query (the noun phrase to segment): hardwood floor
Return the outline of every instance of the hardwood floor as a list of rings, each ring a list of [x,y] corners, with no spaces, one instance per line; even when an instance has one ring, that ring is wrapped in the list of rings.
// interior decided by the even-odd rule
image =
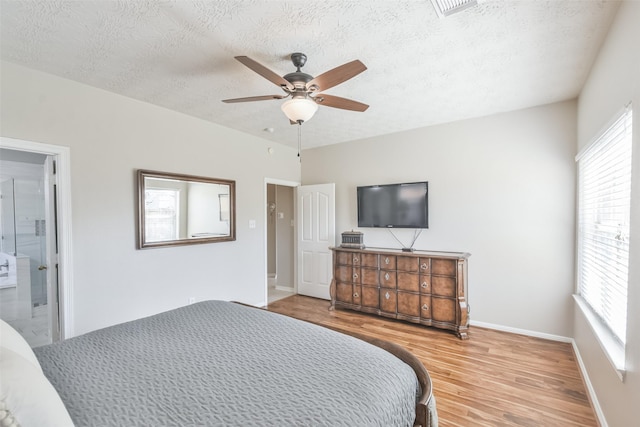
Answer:
[[[418,357],[430,373],[441,427],[460,426],[524,426],[528,427],[551,426],[598,426],[572,348],[570,344],[475,327],[470,328],[470,339],[464,342],[449,332],[345,310],[328,311],[328,301],[295,295],[267,305],[269,310],[340,330],[352,331],[394,342],[405,347]]]

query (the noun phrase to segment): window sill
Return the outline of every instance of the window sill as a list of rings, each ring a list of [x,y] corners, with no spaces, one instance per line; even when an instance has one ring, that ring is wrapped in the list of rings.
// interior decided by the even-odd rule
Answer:
[[[591,327],[600,345],[620,380],[624,382],[626,373],[625,366],[625,349],[611,334],[591,310],[584,300],[578,294],[573,296],[577,305]]]

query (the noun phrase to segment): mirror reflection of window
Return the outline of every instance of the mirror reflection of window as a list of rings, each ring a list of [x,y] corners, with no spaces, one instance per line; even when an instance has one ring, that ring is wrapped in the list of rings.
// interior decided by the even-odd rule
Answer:
[[[220,221],[224,221],[228,222],[230,218],[229,199],[229,194],[220,194],[219,196],[220,208]]]
[[[179,213],[180,191],[176,189],[163,189],[147,188],[145,191],[145,209],[146,235],[147,241],[151,242],[173,240],[179,238]]]

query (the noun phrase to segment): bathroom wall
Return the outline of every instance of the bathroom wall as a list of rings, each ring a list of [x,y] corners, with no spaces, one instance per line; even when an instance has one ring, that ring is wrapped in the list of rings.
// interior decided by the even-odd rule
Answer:
[[[278,185],[276,188],[276,213],[275,217],[276,227],[277,265],[277,279],[276,286],[282,288],[293,289],[295,284],[294,275],[294,227],[291,225],[294,218],[294,188],[285,186]]]
[[[22,162],[8,159],[19,159],[19,154],[3,149],[0,153],[0,180],[3,192],[13,186],[13,198],[4,196],[0,201],[0,231],[3,237],[1,251],[11,255],[17,253],[28,257],[31,282],[31,302],[35,305],[42,305],[47,303],[46,280],[44,272],[37,268],[44,263],[44,246],[45,242],[44,227],[46,227],[44,205],[44,162],[45,156],[39,155],[25,157]],[[11,219],[15,220],[11,225]]]

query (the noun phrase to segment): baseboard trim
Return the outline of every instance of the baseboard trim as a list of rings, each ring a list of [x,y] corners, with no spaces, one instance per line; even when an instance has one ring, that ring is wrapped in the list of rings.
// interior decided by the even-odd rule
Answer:
[[[595,390],[591,382],[584,363],[578,348],[577,344],[573,338],[571,342],[582,377],[584,383],[586,388],[593,408],[599,423],[601,427],[609,427],[605,417],[596,395]]]
[[[294,292],[294,288],[293,287],[289,287],[276,285],[275,288],[276,290],[288,292]]]
[[[575,340],[572,338],[551,334],[544,333],[501,325],[476,321],[470,321],[470,325],[490,329],[545,339],[561,342],[570,343],[573,349],[579,369],[597,419],[601,427],[608,427],[605,417],[590,379]]]
[[[545,339],[562,342],[570,343],[574,342],[572,338],[551,334],[544,333],[540,332],[517,328],[501,325],[483,322],[475,321],[471,320],[470,325],[480,327],[491,329],[528,336]]]

